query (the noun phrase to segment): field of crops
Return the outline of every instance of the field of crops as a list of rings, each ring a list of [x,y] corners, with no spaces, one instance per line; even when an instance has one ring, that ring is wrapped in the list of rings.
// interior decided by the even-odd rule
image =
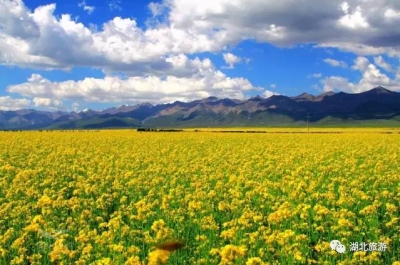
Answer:
[[[296,134],[262,133],[168,132],[164,133],[108,130],[85,132],[0,132],[0,264],[255,264],[400,264],[400,133],[382,134],[377,131],[336,134]],[[351,242],[384,243],[388,248],[375,251],[350,251]],[[185,241],[185,247],[173,252],[155,248],[159,244],[172,240]],[[341,254],[330,248],[330,241],[336,239],[346,247],[346,252]]]

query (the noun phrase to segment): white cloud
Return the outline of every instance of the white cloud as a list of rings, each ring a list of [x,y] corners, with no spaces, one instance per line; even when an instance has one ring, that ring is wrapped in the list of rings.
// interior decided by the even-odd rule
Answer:
[[[346,1],[341,6],[345,14],[344,16],[340,18],[339,22],[341,26],[347,27],[353,30],[356,30],[362,28],[367,28],[370,26],[363,15],[362,11],[360,6],[357,6],[355,12],[351,14],[349,12],[349,5]]]
[[[382,56],[377,56],[379,57],[374,57],[374,61],[376,65],[377,65],[388,72],[392,72],[393,70],[390,64],[387,63]]]
[[[90,66],[103,68],[106,73],[119,72],[125,72],[131,75],[175,75],[179,76],[185,73],[192,74],[197,70],[193,68],[202,63],[198,59],[189,63],[186,56],[178,53],[170,56],[163,56],[169,53],[170,46],[169,38],[160,41],[157,36],[158,31],[149,31],[145,33],[137,27],[135,20],[116,18],[103,25],[103,31],[96,32],[87,28],[82,24],[74,22],[68,15],[64,15],[58,20],[52,15],[56,5],[49,5],[36,9],[32,14],[32,23],[41,33],[36,36],[32,42],[28,39],[6,36],[0,40],[0,62],[10,65],[16,65],[40,68],[60,68],[67,69],[73,66]],[[174,63],[179,63],[183,61],[187,61],[182,66],[186,69],[178,69]],[[176,34],[175,38],[179,38],[180,34]],[[20,32],[21,37],[25,34]],[[209,64],[209,60],[204,62]]]
[[[309,77],[307,78],[321,78],[322,77],[322,73],[315,73],[307,76]]]
[[[324,92],[339,90],[341,91],[352,92],[352,88],[354,85],[353,83],[349,83],[347,79],[339,76],[332,76],[324,79],[322,82],[324,86]]]
[[[351,67],[355,70],[358,70],[362,72],[365,72],[370,64],[369,60],[365,57],[357,57],[354,62],[354,65]]]
[[[325,60],[324,58],[324,62],[332,66],[337,67],[347,68],[348,66],[346,62],[342,61],[335,60],[330,58],[326,58]]]
[[[166,62],[166,58],[184,53],[192,53],[204,51],[216,51],[221,49],[221,43],[216,39],[211,37],[206,33],[185,30],[163,25],[145,30],[138,27],[135,20],[116,17],[112,20],[104,23],[101,30],[94,30],[92,26],[88,27],[71,19],[71,15],[62,15],[58,18],[53,15],[56,5],[52,4],[38,7],[32,12],[20,1],[4,1],[4,6],[0,5],[0,26],[5,29],[0,32],[0,63],[4,64],[47,69],[59,68],[66,69],[76,66],[85,66],[103,68],[107,71],[123,71],[135,75],[145,75],[162,72],[169,75],[168,69],[174,66]],[[212,37],[223,38],[223,35],[217,33]],[[19,17],[26,15],[22,23]]]
[[[185,54],[179,54],[181,55],[172,56],[165,59],[165,61],[171,65],[171,67],[168,71],[164,70],[163,72],[166,72],[178,77],[190,76],[198,74],[201,74],[205,72],[211,72],[215,70],[215,67],[211,60],[207,58],[201,60],[197,57],[191,61]]]
[[[93,102],[130,102],[135,103],[144,102],[161,103],[170,102],[176,100],[183,100],[188,101],[211,96],[234,98],[241,99],[245,99],[245,93],[249,91],[262,91],[263,88],[253,86],[248,79],[240,78],[231,78],[217,70],[209,70],[207,71],[202,71],[190,77],[183,77],[179,78],[174,76],[158,77],[154,76],[144,77],[129,77],[124,79],[114,76],[107,76],[103,79],[90,78],[86,78],[80,81],[73,81],[53,82],[38,75],[32,75],[26,83],[10,86],[7,89],[8,92],[30,97],[65,100]],[[41,100],[42,104],[47,104],[47,101]]]
[[[106,68],[110,71],[129,71],[133,73],[137,68],[142,75],[142,69],[152,70],[165,64],[165,57],[181,54],[204,52],[217,52],[247,39],[270,43],[280,46],[292,46],[299,43],[316,43],[316,47],[335,47],[360,54],[400,56],[400,29],[397,15],[400,11],[400,2],[380,0],[358,1],[349,1],[343,4],[328,0],[321,0],[319,6],[310,0],[300,2],[296,0],[287,0],[278,2],[257,0],[241,1],[215,0],[166,0],[160,3],[148,4],[154,16],[167,11],[165,20],[145,29],[138,27],[135,20],[117,17],[105,23],[100,30],[95,31],[92,26],[87,26],[72,19],[70,15],[54,16],[56,5],[52,4],[39,7],[31,11],[19,0],[0,0],[0,63],[4,64],[42,68],[58,68],[67,69],[74,66],[84,66]],[[121,2],[116,0],[108,1],[110,8],[119,9]]]
[[[362,77],[357,83],[353,82],[349,82],[349,80],[343,77],[338,76],[334,76],[328,77],[322,80],[321,81],[324,86],[324,91],[331,91],[338,90],[351,93],[358,93],[362,92],[367,91],[375,87],[382,86],[395,91],[400,91],[400,75],[397,75],[393,80],[379,70],[379,68],[374,64],[370,63],[368,59],[364,57],[358,57],[355,61],[352,68],[361,72],[362,73]]]
[[[270,87],[272,88],[276,88],[277,87],[276,84],[271,84]]]
[[[233,69],[235,64],[240,63],[242,59],[239,57],[231,53],[224,53],[223,56],[223,58],[225,62],[229,67],[227,68],[232,69]]]
[[[348,14],[349,12],[349,7],[350,9],[348,2],[342,2],[340,5],[341,8],[345,14]]]
[[[35,97],[33,100],[34,105],[37,107],[42,107],[61,108],[63,105],[63,101],[58,99],[47,98]]]
[[[0,110],[10,111],[11,110],[17,110],[29,107],[31,106],[31,101],[27,99],[16,99],[9,97],[11,96],[6,96],[4,97],[0,97]]]
[[[153,17],[155,17],[161,15],[165,9],[165,5],[161,4],[163,3],[150,2],[148,5],[148,7],[151,12]]]
[[[389,19],[400,19],[400,11],[391,9],[387,9],[384,14],[385,17]]]
[[[262,95],[264,98],[268,98],[274,95],[280,95],[279,93],[268,90],[265,90]]]
[[[393,10],[386,14],[395,14],[400,13],[400,2],[381,0],[358,1],[354,0],[342,3],[336,1],[322,0],[317,6],[314,1],[308,0],[304,1],[288,0],[278,2],[257,0],[239,1],[217,0],[213,1],[195,0],[191,1],[179,0],[167,1],[170,10],[170,20],[178,28],[194,29],[204,31],[214,29],[219,29],[224,33],[226,38],[221,39],[222,43],[238,42],[244,39],[254,39],[261,42],[268,42],[280,46],[292,46],[299,43],[315,43],[329,47],[336,47],[342,49],[350,49],[363,53],[375,52],[380,49],[380,53],[393,53],[398,54],[400,41],[400,31],[394,15],[385,15],[386,10]]]
[[[95,9],[95,8],[96,7],[87,5],[85,0],[81,1],[83,2],[78,3],[78,6],[83,8],[83,10],[87,12],[89,15],[93,13]]]
[[[80,105],[78,102],[73,102],[71,105],[71,109],[76,112],[79,111]]]
[[[367,45],[357,43],[345,42],[327,42],[325,43],[321,43],[314,46],[314,47],[319,48],[336,47],[340,47],[341,51],[349,52],[362,56],[374,55],[387,54],[388,56],[395,57],[400,57],[400,49],[399,49],[395,47],[387,47],[389,46],[381,47],[375,47]]]
[[[281,47],[288,47],[301,43],[311,43],[318,47],[334,47],[360,55],[352,68],[362,73],[362,80],[352,83],[341,77],[326,77],[323,84],[325,89],[343,89],[347,91],[362,91],[378,84],[397,90],[400,70],[393,80],[381,72],[377,66],[388,71],[390,67],[380,55],[400,57],[400,28],[398,24],[400,16],[400,2],[383,0],[353,1],[342,2],[321,0],[317,6],[312,0],[299,1],[295,0],[274,1],[252,0],[246,1],[210,0],[166,0],[148,5],[152,15],[161,19],[156,24],[141,29],[134,19],[115,17],[98,28],[78,22],[69,15],[54,16],[55,4],[44,5],[30,11],[21,0],[0,0],[0,64],[49,69],[69,69],[76,66],[85,66],[103,69],[107,76],[103,79],[88,78],[78,81],[53,82],[35,74],[27,83],[9,87],[9,91],[32,97],[114,102],[126,97],[133,101],[162,99],[162,101],[179,98],[190,99],[210,94],[242,98],[245,92],[256,88],[245,78],[229,78],[217,70],[209,59],[189,59],[185,54],[225,51],[245,39],[271,43]],[[224,60],[232,69],[241,58],[225,52]],[[114,10],[121,10],[121,0],[109,0],[109,7]],[[346,63],[327,58],[331,64],[343,67]],[[128,78],[111,77],[116,73],[125,73]],[[365,55],[375,55],[374,64],[370,63]],[[84,0],[81,7],[87,6]]]

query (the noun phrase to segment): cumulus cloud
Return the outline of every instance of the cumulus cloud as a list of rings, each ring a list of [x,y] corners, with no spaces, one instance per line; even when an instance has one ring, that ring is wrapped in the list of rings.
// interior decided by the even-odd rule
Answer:
[[[384,16],[391,19],[395,19],[400,20],[400,11],[394,10],[389,8],[385,11]]]
[[[369,60],[365,57],[357,57],[354,62],[354,65],[351,67],[355,70],[358,70],[362,72],[365,72],[367,70],[370,63]]]
[[[208,50],[217,50],[222,47],[206,34],[199,34],[159,24],[158,28],[151,28],[144,30],[138,27],[135,20],[117,17],[103,24],[101,30],[95,30],[92,26],[88,27],[72,19],[70,15],[66,14],[57,17],[53,14],[57,6],[53,4],[38,7],[32,12],[19,0],[8,1],[0,0],[0,26],[2,30],[0,34],[0,63],[10,65],[52,69],[57,68],[68,69],[75,66],[83,66],[103,68],[109,71],[126,71],[136,75],[167,69],[173,65],[166,63],[166,58],[184,53],[191,53]]]
[[[31,106],[31,101],[27,99],[19,98],[20,99],[11,98],[10,96],[6,96],[4,97],[0,97],[0,110],[10,111],[11,110],[16,110],[26,108]]]
[[[393,70],[390,64],[389,64],[384,60],[382,56],[377,56],[379,57],[374,57],[374,61],[376,65],[377,65],[381,68],[387,71],[388,72],[392,72]]]
[[[329,58],[325,58],[327,59],[324,59],[324,62],[332,66],[337,67],[347,68],[348,67],[347,63],[343,61],[339,61],[334,59]]]
[[[349,12],[350,7],[348,3],[349,2],[342,2],[341,7],[345,15],[339,19],[339,22],[342,26],[350,28],[354,30],[357,29],[367,28],[370,26],[363,14],[360,6],[356,7],[354,12],[352,13]]]
[[[163,3],[150,2],[148,5],[148,7],[150,11],[151,12],[153,17],[155,17],[161,15],[165,9],[165,5],[161,4]]]
[[[339,90],[341,91],[352,92],[352,86],[353,88],[354,84],[348,82],[348,79],[338,76],[332,76],[325,78],[322,82],[324,86],[324,88],[323,88],[325,92]]]
[[[262,95],[264,98],[268,98],[274,95],[281,95],[278,93],[273,91],[267,90],[265,90]]]
[[[185,54],[175,55],[164,59],[164,63],[159,66],[155,67],[150,71],[144,67],[141,71],[144,72],[148,71],[152,75],[130,77],[126,75],[108,75],[102,79],[88,78],[78,81],[53,82],[36,73],[30,76],[26,83],[7,87],[7,91],[11,93],[15,93],[33,98],[35,106],[61,108],[62,106],[62,100],[71,100],[77,102],[85,101],[88,102],[129,102],[133,103],[148,102],[156,103],[173,101],[178,100],[187,101],[210,96],[227,97],[243,99],[246,92],[253,91],[259,91],[263,88],[253,86],[249,80],[242,78],[231,78],[216,69],[215,65],[207,58],[201,60],[197,57],[193,59],[189,59]],[[79,106],[75,105],[72,109],[78,109]]]
[[[150,3],[149,8],[154,16],[165,13],[165,20],[145,29],[140,28],[134,19],[116,17],[104,23],[98,31],[72,19],[68,14],[54,16],[55,4],[40,6],[32,11],[27,8],[21,0],[0,0],[0,63],[4,64],[34,67],[67,69],[74,66],[84,66],[106,68],[111,71],[128,70],[157,67],[165,63],[163,58],[174,55],[204,52],[217,52],[223,50],[229,45],[234,45],[244,40],[249,39],[265,42],[284,47],[291,46],[301,43],[311,43],[319,47],[335,47],[362,55],[374,55],[387,54],[391,56],[400,56],[400,27],[398,27],[400,8],[400,2],[383,0],[337,2],[328,0],[321,0],[318,6],[311,0],[300,1],[288,0],[278,2],[257,0],[241,1],[215,0],[211,1],[199,0],[167,0],[157,3]],[[120,8],[120,1],[112,0],[107,2],[113,10]]]
[[[62,104],[61,100],[70,100],[76,102],[84,101],[89,102],[125,102],[138,103],[142,102],[163,103],[179,100],[189,101],[210,96],[244,99],[246,92],[253,91],[262,91],[263,88],[253,86],[248,79],[240,78],[232,78],[228,77],[219,70],[210,70],[200,72],[190,77],[178,77],[174,76],[158,77],[154,76],[142,77],[129,77],[125,79],[115,76],[107,76],[102,79],[92,78],[88,78],[78,81],[73,81],[53,82],[37,74],[32,75],[27,82],[20,84],[7,87],[8,92],[34,98],[41,98],[35,100],[43,105],[49,105]],[[58,99],[61,101],[47,101],[50,99]]]
[[[57,108],[57,109],[62,107],[63,105],[63,104],[62,100],[57,99],[47,98],[35,97],[33,100],[34,105],[37,107],[44,107]]]
[[[386,54],[391,57],[400,57],[400,49],[397,47],[391,47],[387,46],[381,47],[375,47],[357,43],[347,42],[325,42],[327,43],[322,43],[315,45],[315,47],[322,48],[340,47],[341,51],[353,53],[362,56],[375,55]]]
[[[254,40],[258,42],[266,42],[282,47],[289,47],[302,43],[309,43],[317,47],[334,47],[360,55],[352,68],[362,73],[362,79],[358,82],[349,82],[342,77],[328,77],[323,80],[324,89],[343,89],[347,91],[361,91],[372,88],[375,84],[397,89],[400,72],[392,80],[380,70],[393,71],[381,55],[400,57],[400,1],[377,0],[361,1],[356,0],[340,1],[321,0],[317,6],[312,0],[294,0],[272,1],[255,0],[243,1],[213,0],[168,0],[150,3],[148,7],[154,17],[162,17],[157,23],[141,29],[134,19],[115,17],[96,28],[72,19],[70,14],[55,15],[56,5],[52,4],[40,6],[33,10],[26,7],[22,0],[0,0],[0,64],[49,69],[69,69],[76,66],[85,66],[103,69],[106,74],[104,79],[87,78],[80,81],[53,82],[35,74],[26,83],[9,87],[9,91],[35,98],[43,98],[114,102],[126,97],[133,101],[152,101],[159,98],[163,101],[176,98],[191,99],[209,95],[241,97],[245,91],[256,89],[247,79],[228,77],[216,69],[209,59],[189,59],[186,54],[223,51],[244,40]],[[107,0],[111,10],[121,10],[121,0]],[[238,57],[233,55],[225,58],[231,68],[237,63]],[[328,58],[331,65],[345,66],[342,62]],[[113,73],[125,73],[127,78],[114,77]],[[374,55],[374,65],[369,62],[366,55]],[[19,104],[27,101],[13,101]],[[81,7],[88,5],[83,1]]]
[[[326,0],[319,1],[319,5],[315,5],[315,1],[308,0],[304,1],[288,0],[278,2],[257,0],[241,1],[215,0],[211,1],[197,0],[189,1],[181,0],[165,1],[170,9],[170,21],[177,27],[190,29],[194,28],[202,30],[219,29],[225,33],[226,37],[223,42],[230,40],[235,41],[250,38],[265,42],[269,42],[279,46],[291,46],[301,43],[315,43],[329,47],[334,47],[367,53],[379,51],[383,53],[388,52],[398,54],[400,42],[400,30],[397,26],[400,11],[400,2],[383,0],[358,1],[354,0],[345,2],[341,2]]]
[[[337,90],[346,92],[351,93],[358,93],[366,91],[378,86],[382,86],[394,91],[400,91],[400,74],[397,74],[393,80],[385,74],[381,72],[377,66],[369,61],[367,57],[358,57],[354,62],[354,64],[352,68],[361,72],[362,76],[359,82],[351,82],[346,78],[338,76],[331,76],[326,78],[321,81],[324,86],[324,91],[333,91]],[[400,72],[400,68],[398,71]]]
[[[240,63],[242,59],[239,57],[231,53],[224,53],[223,56],[223,58],[225,62],[228,66],[229,69],[233,69],[235,64]]]

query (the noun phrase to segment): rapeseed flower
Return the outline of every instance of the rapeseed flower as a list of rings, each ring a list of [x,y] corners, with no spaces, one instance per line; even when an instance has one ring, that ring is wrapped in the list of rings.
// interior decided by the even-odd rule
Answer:
[[[265,264],[260,262],[277,260],[297,263],[345,264],[374,263],[395,264],[398,243],[400,193],[398,168],[400,155],[399,134],[354,133],[309,135],[297,134],[220,134],[208,132],[173,134],[144,134],[131,131],[104,130],[87,132],[36,132],[12,133],[0,132],[0,217],[0,264],[93,264],[100,263],[131,264],[163,263],[168,262],[198,264]],[[333,237],[347,244],[352,240],[361,242],[366,238],[388,243],[388,250],[384,253],[369,253],[364,256],[338,255],[328,244]],[[152,250],[150,246],[176,236],[182,237],[191,244],[187,251],[180,251],[173,255],[164,249]]]

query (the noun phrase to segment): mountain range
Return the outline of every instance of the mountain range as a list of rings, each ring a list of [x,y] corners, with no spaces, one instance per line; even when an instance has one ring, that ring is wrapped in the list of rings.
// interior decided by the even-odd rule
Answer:
[[[311,125],[318,126],[365,125],[370,124],[395,126],[400,125],[400,93],[394,92],[381,87],[377,87],[371,90],[356,94],[327,92],[317,96],[305,93],[295,97],[291,97],[280,95],[274,95],[268,98],[258,96],[245,100],[239,100],[226,98],[222,99],[211,97],[190,102],[176,102],[167,104],[153,105],[148,103],[131,106],[124,105],[99,111],[89,110],[77,112],[51,112],[28,109],[13,111],[0,111],[0,130],[50,129],[90,129],[113,128],[151,128],[218,127],[234,127],[249,126],[253,127],[284,126],[304,126],[308,120]]]

